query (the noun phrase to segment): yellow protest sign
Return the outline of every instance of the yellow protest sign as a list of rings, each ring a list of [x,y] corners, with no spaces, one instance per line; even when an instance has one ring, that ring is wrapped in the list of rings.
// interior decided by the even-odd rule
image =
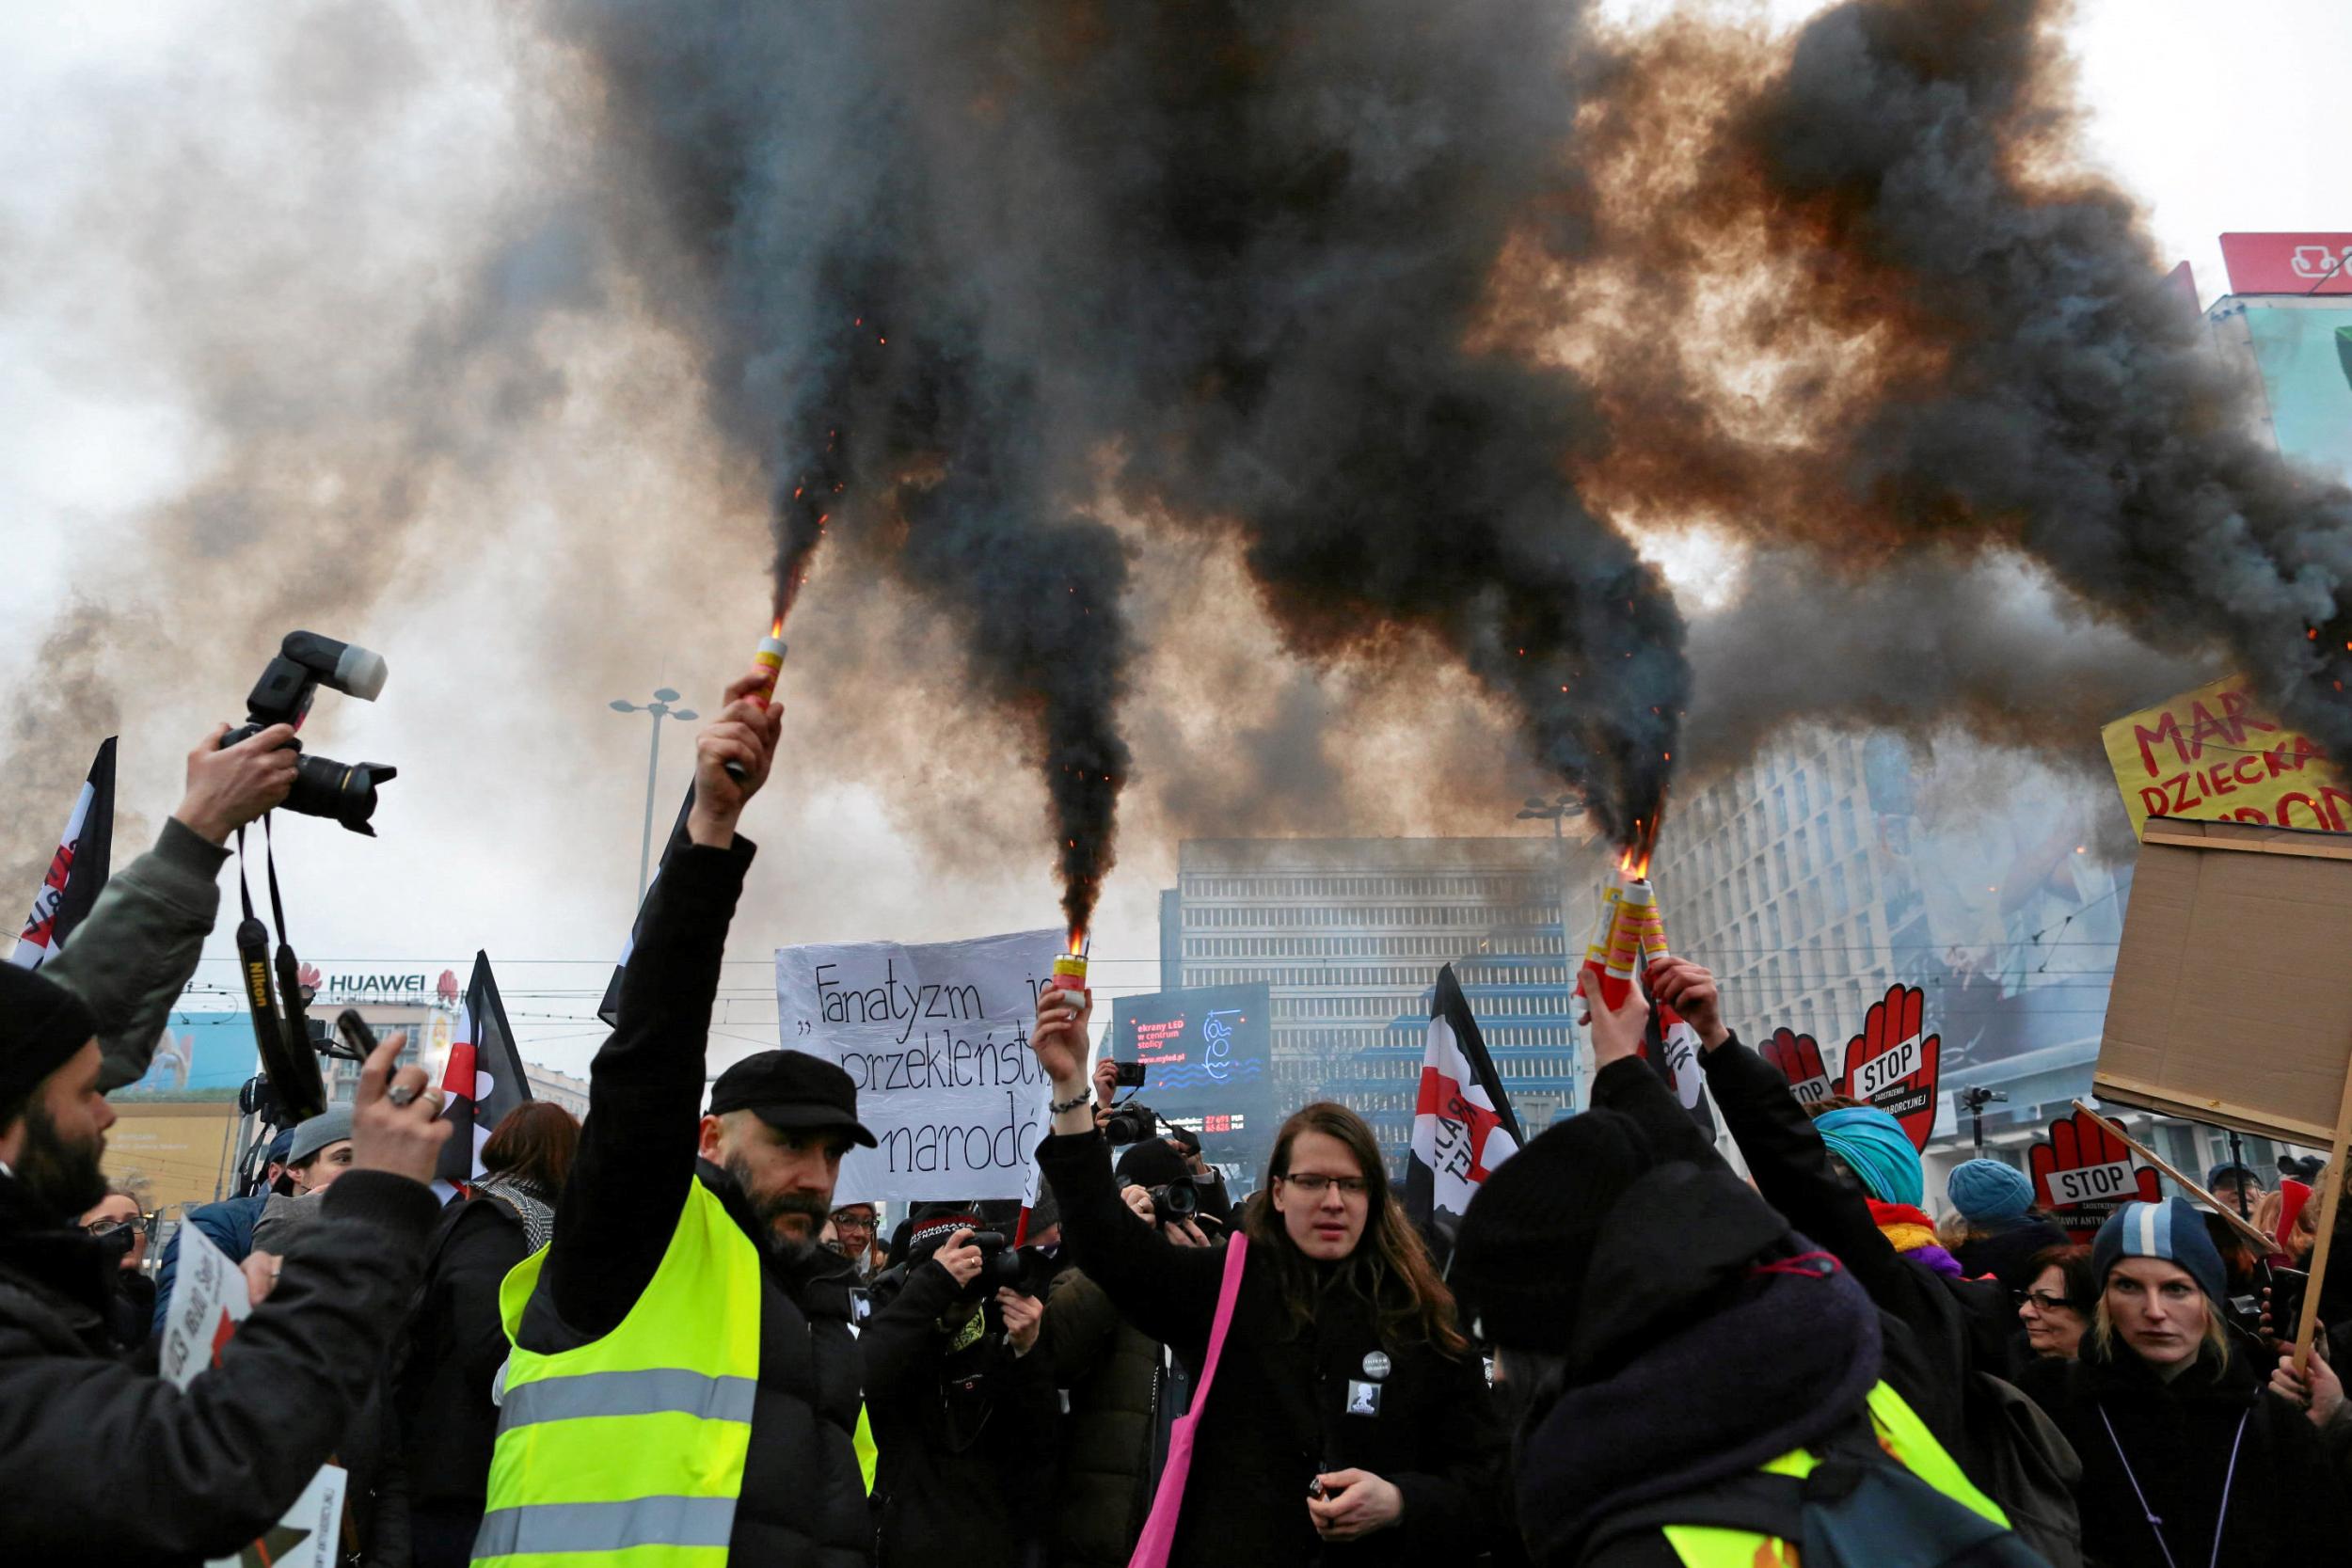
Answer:
[[[2233,821],[2341,832],[2352,831],[2352,793],[2344,771],[2327,757],[2318,743],[2275,718],[2260,702],[2246,680],[2233,677],[2213,682],[2157,706],[2116,720],[2103,729],[2103,739],[2137,837],[2151,816]]]

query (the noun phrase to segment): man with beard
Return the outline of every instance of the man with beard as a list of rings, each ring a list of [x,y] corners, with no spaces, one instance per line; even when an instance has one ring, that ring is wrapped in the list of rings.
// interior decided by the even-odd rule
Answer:
[[[854,1086],[841,1069],[800,1053],[763,1052],[727,1069],[702,1111],[707,1040],[725,938],[755,847],[734,832],[741,810],[768,775],[782,712],[754,698],[768,679],[757,670],[730,688],[724,711],[698,738],[695,796],[687,835],[651,888],[623,982],[616,1030],[593,1062],[589,1114],[548,1249],[516,1267],[501,1292],[510,1342],[484,1523],[473,1552],[477,1565],[545,1561],[539,1553],[576,1553],[582,1561],[631,1548],[723,1551],[731,1568],[805,1563],[848,1568],[870,1560],[872,1530],[854,1436],[861,1412],[860,1368],[848,1261],[818,1244],[843,1154],[876,1140],[857,1120]]]
[[[381,1342],[398,1327],[421,1272],[423,1244],[438,1208],[427,1185],[447,1130],[420,1068],[393,1069],[399,1044],[389,1041],[365,1066],[355,1105],[352,1167],[325,1200],[315,1243],[286,1264],[276,1289],[184,1393],[128,1364],[107,1317],[114,1256],[73,1221],[105,1194],[100,1164],[115,1114],[103,1095],[98,1017],[74,995],[39,974],[0,963],[0,1561],[187,1565],[237,1553],[267,1531],[308,1484],[369,1390]],[[167,1315],[167,1333],[192,1331]]]

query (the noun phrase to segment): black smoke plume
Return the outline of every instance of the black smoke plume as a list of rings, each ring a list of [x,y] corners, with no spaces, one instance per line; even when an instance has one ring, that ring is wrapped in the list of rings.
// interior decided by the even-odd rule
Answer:
[[[1605,244],[1642,258],[1666,317],[1701,305],[1693,279],[1724,255],[1777,284],[1710,347],[1719,354],[1795,356],[1755,436],[1733,435],[1735,399],[1707,393],[1691,358],[1617,352],[1597,375],[1627,444],[1613,485],[1657,511],[1698,510],[1767,549],[1749,599],[1711,639],[1733,657],[1768,657],[1778,669],[1715,663],[1702,685],[1777,689],[1748,714],[1772,723],[1804,712],[1909,725],[1998,715],[2068,716],[2061,733],[2092,753],[2095,723],[2190,680],[2185,659],[2226,660],[2265,684],[2286,714],[2343,754],[2352,750],[2352,707],[2342,695],[2352,621],[2352,492],[2283,463],[2260,434],[2250,390],[2211,349],[2193,301],[2169,283],[2141,211],[2124,192],[2078,166],[2078,112],[2056,0],[1851,0],[1811,20],[1778,58],[1751,36],[1687,21],[1631,45],[1607,87],[1630,153]],[[1987,604],[1985,567],[2023,557],[2071,597],[2057,613],[2012,614]],[[1670,147],[1635,127],[1677,103],[1700,172],[1671,202],[1658,198]],[[1770,618],[1813,656],[1789,659],[1731,631]],[[1692,437],[1678,451],[1639,439],[1632,421],[1673,421]],[[2141,657],[2122,657],[2115,629],[2138,641]],[[1691,132],[1711,99],[1712,133]]]
[[[1290,643],[1321,658],[1427,632],[1524,719],[1534,752],[1621,835],[1656,808],[1686,694],[1679,618],[1655,573],[1577,495],[1567,466],[1597,436],[1597,412],[1574,378],[1486,334],[1491,281],[1508,246],[1565,258],[1583,241],[1585,193],[1570,160],[1579,9],[1487,0],[1439,8],[1385,0],[1346,7],[1218,4],[799,7],[579,4],[557,13],[590,62],[618,176],[660,189],[691,289],[722,415],[777,490],[779,603],[788,602],[818,539],[814,494],[839,569],[882,562],[960,625],[979,693],[1029,721],[1042,751],[1073,927],[1083,927],[1111,854],[1112,809],[1129,760],[1116,723],[1132,641],[1121,607],[1127,556],[1094,510],[1107,498],[1169,526],[1233,537]]]

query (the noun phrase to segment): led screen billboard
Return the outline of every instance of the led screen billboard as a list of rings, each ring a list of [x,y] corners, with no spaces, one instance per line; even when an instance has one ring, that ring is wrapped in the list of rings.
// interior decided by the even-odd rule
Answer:
[[[1206,1160],[1251,1174],[1263,1168],[1278,1118],[1273,1098],[1269,990],[1265,984],[1181,990],[1115,999],[1111,1037],[1114,1059],[1145,1064],[1146,1081],[1135,1096],[1167,1119],[1200,1133]]]

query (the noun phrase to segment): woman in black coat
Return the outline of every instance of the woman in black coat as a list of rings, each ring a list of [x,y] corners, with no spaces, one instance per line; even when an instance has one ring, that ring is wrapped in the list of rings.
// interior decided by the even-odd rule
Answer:
[[[394,1362],[389,1445],[396,1460],[377,1505],[377,1544],[405,1538],[411,1568],[464,1568],[483,1515],[498,1414],[490,1390],[510,1349],[498,1305],[506,1274],[549,1239],[556,1205],[580,1144],[580,1124],[566,1110],[545,1101],[531,1101],[507,1113],[482,1148],[485,1179],[444,1211],[432,1243],[418,1305]]]
[[[1265,1188],[1248,1201],[1241,1220],[1249,1243],[1235,1313],[1204,1405],[1170,1564],[1467,1563],[1490,1547],[1501,1520],[1501,1437],[1482,1364],[1455,1323],[1453,1300],[1390,1189],[1372,1132],[1353,1111],[1331,1103],[1306,1106],[1279,1130]],[[1178,1248],[1121,1202],[1086,1098],[1084,998],[1049,989],[1041,999],[1034,1048],[1054,1087],[1056,1132],[1039,1149],[1075,1260],[1136,1328],[1169,1346],[1197,1372],[1204,1356],[1226,1259],[1225,1249]]]
[[[2107,1568],[2299,1568],[2342,1560],[2352,1532],[2341,1483],[2328,1463],[2317,1431],[2301,1407],[2265,1387],[2263,1366],[2228,1330],[2217,1301],[2226,1275],[2198,1212],[2183,1198],[2159,1204],[2130,1203],[2106,1222],[2093,1247],[2092,1263],[2101,1289],[2093,1325],[2075,1361],[2045,1359],[2026,1370],[2020,1384],[2066,1433],[2084,1464],[2077,1497],[2086,1552]]]

